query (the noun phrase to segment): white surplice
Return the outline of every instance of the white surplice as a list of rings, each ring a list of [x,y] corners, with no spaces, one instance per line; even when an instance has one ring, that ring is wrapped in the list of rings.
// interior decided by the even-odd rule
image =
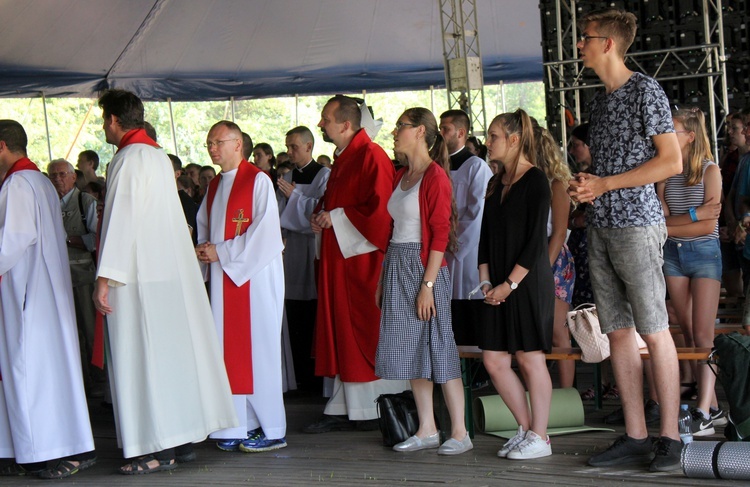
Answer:
[[[106,200],[103,219],[98,276],[109,278],[109,300],[114,312],[107,317],[107,349],[118,440],[126,457],[137,456],[204,439],[209,433],[237,425],[227,376],[213,324],[209,302],[177,192],[171,163],[163,150],[139,143],[120,148],[108,168]]]
[[[457,211],[458,221],[456,232],[459,247],[455,253],[447,251],[445,255],[453,286],[452,299],[457,300],[466,300],[470,291],[479,284],[478,259],[478,251],[482,217],[487,186],[492,173],[487,163],[477,156],[471,156],[456,170],[452,170],[451,175]],[[477,293],[473,299],[483,299],[482,293]]]
[[[0,458],[15,458],[18,463],[40,462],[94,450],[94,446],[83,385],[77,328],[72,296],[72,289],[59,196],[46,176],[37,171],[23,170],[11,175],[0,190],[0,334],[0,373],[3,377],[0,392]]]
[[[253,395],[233,395],[240,426],[213,433],[210,437],[220,439],[247,437],[246,432],[261,427],[268,439],[279,439],[286,435],[286,420],[282,389],[281,329],[284,300],[284,271],[282,257],[283,245],[281,237],[278,208],[272,182],[265,173],[258,173],[254,182],[252,220],[245,233],[230,240],[225,240],[226,205],[237,173],[237,169],[222,173],[211,209],[210,220],[221,224],[212,224],[209,236],[206,198],[202,203],[197,216],[199,244],[208,241],[215,244],[219,261],[209,265],[212,310],[220,345],[223,343],[224,308],[223,303],[223,276],[225,272],[238,287],[250,280],[250,297],[252,362],[248,359],[248,365],[252,364],[253,376]]]

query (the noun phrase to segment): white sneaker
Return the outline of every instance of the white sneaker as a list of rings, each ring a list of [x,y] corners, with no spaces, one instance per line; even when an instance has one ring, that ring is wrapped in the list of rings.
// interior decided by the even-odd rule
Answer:
[[[551,455],[551,447],[549,437],[545,440],[531,430],[529,430],[526,435],[525,439],[516,446],[517,447],[507,454],[507,459],[518,460],[522,460],[539,458]]]
[[[523,430],[523,426],[518,426],[518,432],[505,443],[501,449],[497,452],[497,456],[501,458],[506,458],[509,452],[512,450],[525,439],[526,433],[527,432]]]

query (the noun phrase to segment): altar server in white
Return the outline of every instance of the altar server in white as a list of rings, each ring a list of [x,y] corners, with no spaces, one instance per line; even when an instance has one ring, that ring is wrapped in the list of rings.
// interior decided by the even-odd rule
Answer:
[[[134,94],[121,90],[107,90],[100,99],[107,141],[119,147],[108,168],[106,201],[103,213],[99,264],[94,302],[98,311],[107,315],[106,340],[114,409],[119,442],[126,457],[139,457],[118,470],[123,474],[148,473],[175,468],[178,462],[195,459],[189,443],[203,440],[211,432],[237,425],[227,377],[212,320],[211,311],[190,235],[176,189],[172,163],[165,153],[143,130],[143,103]]]
[[[452,281],[453,291],[451,306],[454,334],[457,345],[477,345],[474,326],[481,322],[480,315],[483,305],[483,294],[477,291],[471,300],[468,295],[479,283],[478,260],[478,250],[482,217],[487,186],[492,173],[487,163],[470,152],[466,146],[467,137],[470,130],[469,116],[461,110],[450,110],[441,114],[439,129],[448,149],[451,161],[451,176],[458,219],[456,231],[458,242],[458,249],[454,252],[447,251],[445,255]]]
[[[219,440],[216,446],[226,451],[262,452],[286,447],[286,421],[282,390],[281,331],[284,291],[283,248],[276,197],[271,180],[266,174],[243,158],[241,130],[234,122],[220,121],[209,130],[206,144],[212,163],[221,167],[221,174],[211,181],[197,217],[199,246],[195,248],[202,263],[208,266],[205,276],[209,277],[213,315],[220,342],[223,346],[224,358],[240,425],[210,435]]]
[[[93,465],[96,460],[83,382],[71,280],[59,198],[52,184],[26,156],[27,136],[22,126],[14,120],[0,120],[0,174],[4,174],[0,197],[0,458],[14,458],[15,462],[0,469],[0,475],[13,476],[34,474],[46,478],[62,478]],[[47,460],[57,460],[53,467],[45,469]]]
[[[277,199],[280,207],[280,221],[285,242],[284,260],[286,292],[285,301],[287,318],[289,325],[291,344],[294,356],[295,374],[302,390],[321,392],[322,381],[314,375],[315,363],[311,356],[317,307],[317,282],[315,270],[316,242],[310,220],[312,213],[324,193],[331,170],[317,163],[312,156],[314,136],[308,127],[299,126],[287,131],[285,140],[288,155],[295,168],[278,179]]]

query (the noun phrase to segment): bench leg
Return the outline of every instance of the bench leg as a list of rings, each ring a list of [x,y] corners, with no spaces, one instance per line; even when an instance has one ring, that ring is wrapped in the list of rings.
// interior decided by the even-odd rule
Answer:
[[[601,363],[594,364],[593,378],[594,376],[595,406],[595,410],[602,410],[602,397],[603,393],[601,381]]]
[[[474,363],[474,359],[465,358],[461,358],[461,364],[462,378],[464,390],[465,402],[465,426],[470,438],[474,438],[473,403],[472,382],[475,374],[472,370]]]

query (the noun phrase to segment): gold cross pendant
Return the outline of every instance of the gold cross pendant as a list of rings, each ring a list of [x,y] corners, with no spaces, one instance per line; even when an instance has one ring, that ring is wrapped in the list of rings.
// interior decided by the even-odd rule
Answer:
[[[237,217],[232,219],[232,223],[233,222],[237,224],[235,234],[235,236],[240,236],[241,232],[242,223],[248,222],[251,220],[248,218],[244,218],[244,209],[240,209],[239,208]]]

